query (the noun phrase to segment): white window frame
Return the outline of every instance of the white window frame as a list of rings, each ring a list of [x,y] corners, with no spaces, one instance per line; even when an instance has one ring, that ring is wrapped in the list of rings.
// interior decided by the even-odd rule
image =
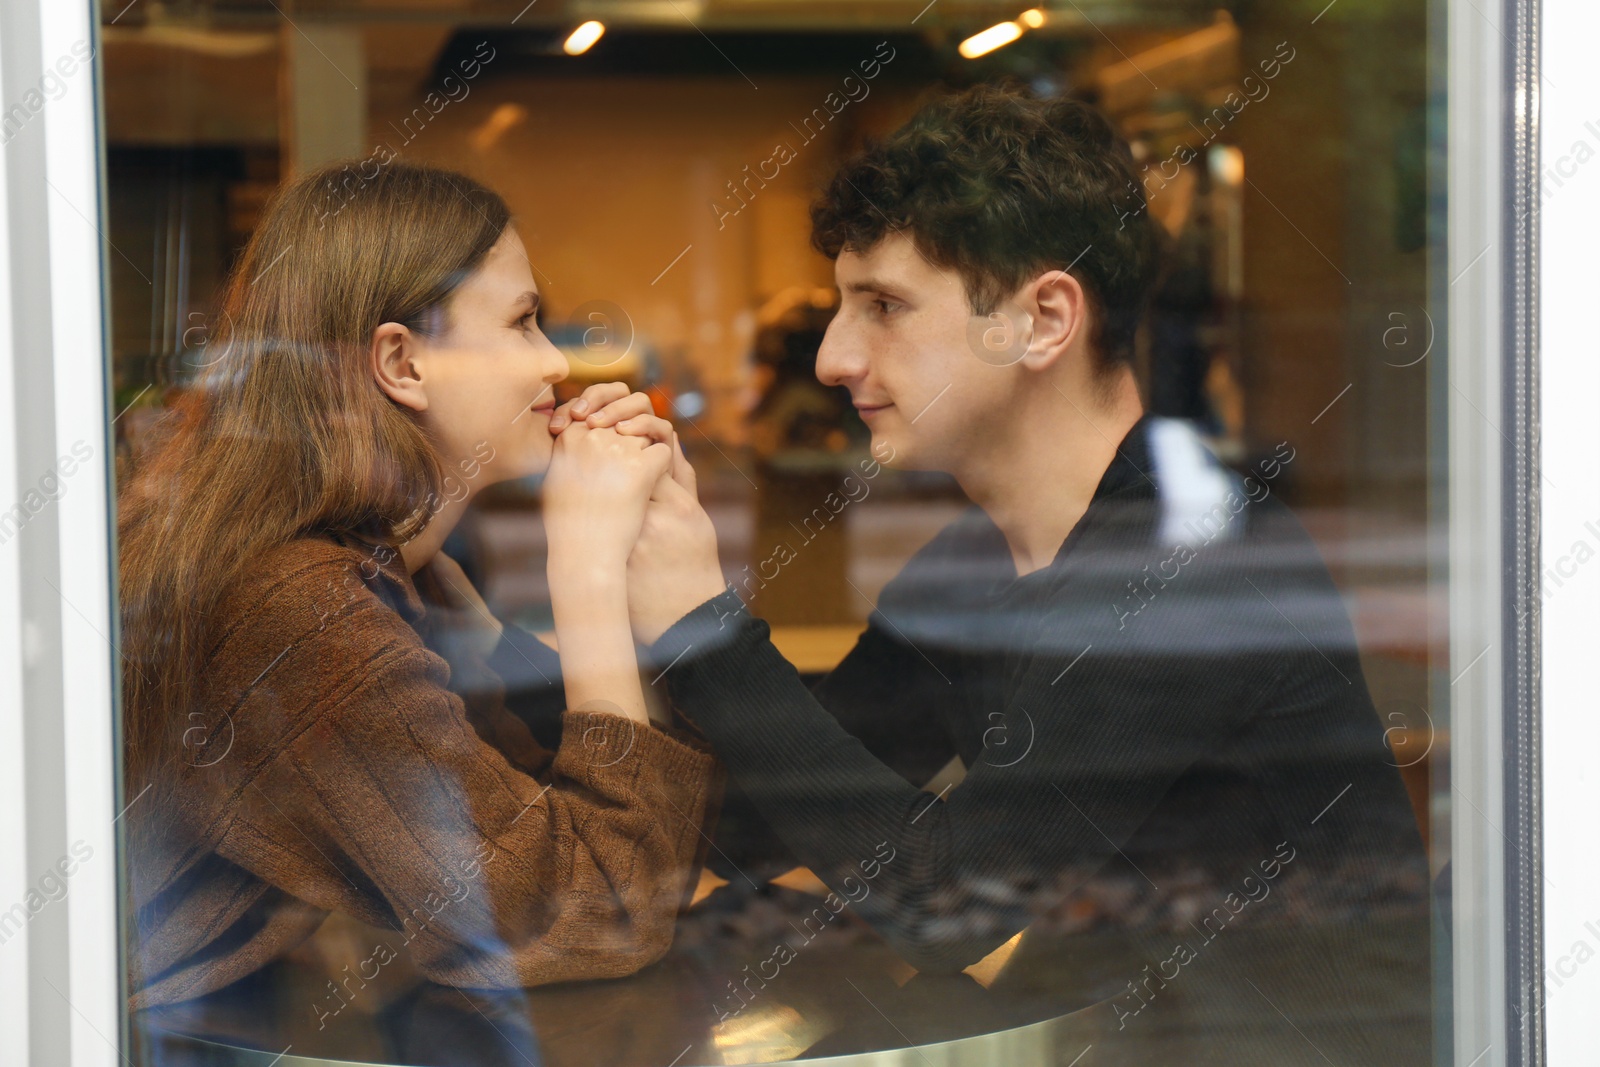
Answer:
[[[1593,1063],[1600,1048],[1600,959],[1577,962],[1579,942],[1600,956],[1600,721],[1594,672],[1600,629],[1600,564],[1576,565],[1575,545],[1580,539],[1600,549],[1600,492],[1600,336],[1596,330],[1596,245],[1600,240],[1600,59],[1594,52],[1600,36],[1600,8],[1584,0],[1547,0],[1541,21],[1540,176],[1544,178],[1539,243],[1541,420],[1541,572],[1552,572],[1541,606],[1541,677],[1543,708],[1544,990],[1548,998],[1544,1014],[1550,1064]],[[1578,165],[1574,146],[1581,139],[1598,156]]]
[[[105,217],[97,115],[101,112],[99,63],[78,69],[57,98],[27,96],[77,41],[99,53],[98,11],[86,3],[7,0],[0,13],[0,108],[22,104],[30,113],[0,152],[0,426],[0,510],[26,500],[58,458],[87,447],[92,457],[60,482],[63,488],[0,547],[0,911],[20,902],[63,857],[73,860],[65,896],[36,910],[0,948],[0,1063],[75,1067],[122,1063],[121,959],[117,903],[117,784],[113,700],[114,625],[107,436]]]

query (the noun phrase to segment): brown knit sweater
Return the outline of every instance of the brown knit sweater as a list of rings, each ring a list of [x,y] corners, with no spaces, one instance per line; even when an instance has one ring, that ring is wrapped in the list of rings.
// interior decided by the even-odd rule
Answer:
[[[617,715],[566,711],[559,752],[542,749],[494,691],[471,707],[448,689],[449,666],[423,643],[427,608],[398,556],[380,568],[369,551],[323,539],[301,539],[262,557],[229,596],[216,619],[204,688],[205,723],[197,720],[154,803],[130,810],[154,830],[129,860],[137,922],[129,1007],[136,1009],[201,995],[242,977],[294,948],[333,910],[394,931],[390,951],[409,954],[434,981],[463,986],[506,987],[629,974],[662,957],[699,859],[700,825],[713,791],[714,759],[687,734],[640,725]]]

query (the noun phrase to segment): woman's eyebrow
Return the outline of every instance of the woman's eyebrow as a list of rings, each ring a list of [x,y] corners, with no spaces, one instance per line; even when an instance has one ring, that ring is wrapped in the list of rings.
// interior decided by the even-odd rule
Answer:
[[[524,292],[517,297],[514,302],[514,306],[521,306],[526,304],[529,311],[536,311],[539,307],[542,298],[538,292],[530,290]]]

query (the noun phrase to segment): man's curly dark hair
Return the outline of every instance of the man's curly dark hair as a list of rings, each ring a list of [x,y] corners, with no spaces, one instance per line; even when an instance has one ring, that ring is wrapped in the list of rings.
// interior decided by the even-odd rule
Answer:
[[[1088,292],[1098,324],[1091,340],[1105,368],[1130,360],[1134,333],[1155,274],[1156,238],[1129,150],[1098,109],[1068,98],[1040,99],[1016,87],[979,86],[929,102],[907,124],[844,164],[811,208],[814,247],[833,260],[843,251],[865,252],[890,233],[905,232],[932,263],[960,273],[972,312],[985,316],[1028,279],[1053,268],[1067,269]]]

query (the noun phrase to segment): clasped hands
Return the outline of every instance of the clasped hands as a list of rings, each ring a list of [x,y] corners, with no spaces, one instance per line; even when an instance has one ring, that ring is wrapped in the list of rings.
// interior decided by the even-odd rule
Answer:
[[[713,525],[698,501],[695,475],[669,422],[655,415],[648,397],[619,383],[594,384],[553,412],[548,428],[556,440],[543,491],[552,593],[625,589],[630,627],[636,642],[651,645],[678,619],[725,588]]]

